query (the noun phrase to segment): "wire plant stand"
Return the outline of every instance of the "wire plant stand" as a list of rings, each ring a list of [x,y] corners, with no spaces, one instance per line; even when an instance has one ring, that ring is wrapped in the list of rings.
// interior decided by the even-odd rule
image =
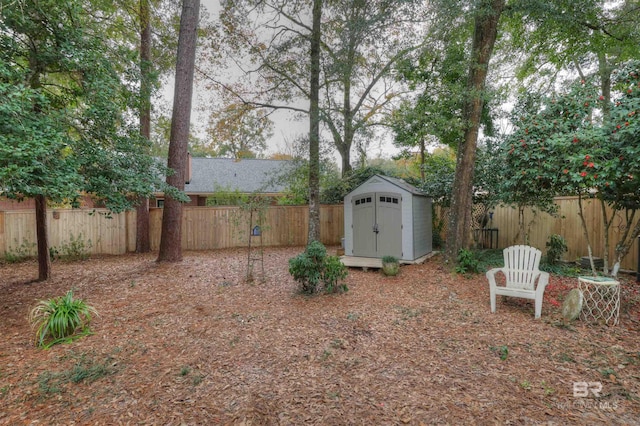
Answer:
[[[264,255],[262,235],[262,228],[260,225],[260,215],[258,215],[258,223],[253,226],[254,213],[251,209],[249,219],[249,235],[248,244],[247,269],[245,278],[246,282],[254,282],[256,278],[255,271],[256,263],[259,264],[259,282],[265,282],[266,280],[264,268]]]
[[[583,304],[580,319],[587,322],[603,322],[607,325],[617,325],[619,321],[620,297],[620,284],[618,281],[604,277],[579,277],[579,283],[578,287],[583,295]]]

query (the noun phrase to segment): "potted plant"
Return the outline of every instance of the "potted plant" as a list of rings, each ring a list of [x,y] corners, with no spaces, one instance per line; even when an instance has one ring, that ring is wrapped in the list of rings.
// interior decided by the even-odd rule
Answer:
[[[400,265],[398,259],[394,256],[387,255],[382,258],[382,270],[385,276],[394,276],[398,274]]]

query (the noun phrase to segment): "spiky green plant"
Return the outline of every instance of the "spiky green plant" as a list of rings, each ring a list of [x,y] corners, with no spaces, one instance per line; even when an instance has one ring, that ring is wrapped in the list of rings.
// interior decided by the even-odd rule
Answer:
[[[48,347],[66,340],[77,334],[84,335],[88,333],[88,328],[91,321],[92,315],[97,315],[97,311],[82,300],[73,298],[73,290],[69,290],[66,295],[41,301],[29,312],[29,321],[35,331],[35,345],[41,347]]]

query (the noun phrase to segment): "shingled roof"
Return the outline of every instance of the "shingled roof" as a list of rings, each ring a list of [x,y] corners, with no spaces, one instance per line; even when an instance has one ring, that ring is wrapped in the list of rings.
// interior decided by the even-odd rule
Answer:
[[[388,182],[415,195],[426,195],[425,193],[401,179],[383,175],[376,174],[377,177],[387,181]]]
[[[278,193],[285,191],[285,185],[276,182],[276,177],[288,171],[293,166],[291,161],[284,160],[250,159],[208,158],[192,157],[192,173],[190,183],[186,184],[184,191],[188,194],[209,194],[219,191],[238,191],[242,193]]]

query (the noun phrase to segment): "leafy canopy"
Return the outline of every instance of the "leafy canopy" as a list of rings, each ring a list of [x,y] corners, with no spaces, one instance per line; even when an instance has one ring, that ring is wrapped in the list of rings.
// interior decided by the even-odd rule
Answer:
[[[129,113],[135,105],[137,98],[121,73],[136,53],[121,46],[114,47],[101,31],[105,23],[99,19],[105,12],[97,8],[88,14],[87,3],[79,0],[51,1],[22,0],[5,5],[0,9],[0,93],[4,100],[0,108],[0,185],[3,195],[18,199],[40,195],[54,201],[75,200],[84,192],[92,194],[114,212],[129,208],[138,195],[150,196],[154,189],[162,189],[160,178],[163,174],[150,156],[145,155],[149,143],[139,136],[137,127]]]
[[[637,116],[640,106],[640,61],[632,61],[616,72],[614,98],[609,106],[612,112],[607,118],[602,115],[605,100],[598,92],[599,86],[592,80],[581,80],[572,84],[567,92],[549,96],[536,97],[528,95],[521,99],[514,113],[515,132],[508,138],[503,146],[504,163],[507,170],[504,183],[503,200],[515,202],[544,197],[546,201],[556,195],[583,195],[596,192],[606,201],[619,208],[636,208],[640,205],[638,180],[640,147],[637,143],[640,127]]]

